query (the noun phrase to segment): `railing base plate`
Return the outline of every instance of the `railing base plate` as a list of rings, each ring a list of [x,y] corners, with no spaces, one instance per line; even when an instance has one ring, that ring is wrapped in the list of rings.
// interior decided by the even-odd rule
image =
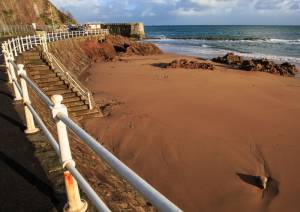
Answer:
[[[40,129],[38,128],[34,128],[36,129],[28,129],[24,130],[25,134],[34,134],[40,131]]]

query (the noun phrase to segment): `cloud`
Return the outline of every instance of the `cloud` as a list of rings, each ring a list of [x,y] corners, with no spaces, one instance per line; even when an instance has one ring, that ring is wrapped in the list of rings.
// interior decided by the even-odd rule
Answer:
[[[71,0],[50,0],[60,8],[70,11],[80,22],[96,21],[109,22],[119,22],[142,21],[148,24],[250,24],[296,24],[300,17],[300,0]]]
[[[236,4],[237,2],[237,0],[190,0],[191,3],[194,3],[200,6],[208,7],[213,8],[223,7],[226,6],[230,7]]]

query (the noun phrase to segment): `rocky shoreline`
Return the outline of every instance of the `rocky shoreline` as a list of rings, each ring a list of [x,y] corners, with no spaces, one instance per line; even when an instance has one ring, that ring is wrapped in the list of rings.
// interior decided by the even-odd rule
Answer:
[[[296,67],[296,66],[291,64],[287,62],[281,63],[283,64],[278,64],[271,60],[265,59],[251,59],[247,60],[243,57],[238,55],[236,55],[233,53],[229,53],[222,57],[213,58],[212,61],[218,63],[226,64],[228,65],[235,66],[240,69],[242,70],[249,71],[256,71],[265,72],[273,74],[278,74],[282,76],[289,76],[294,77],[299,71]]]
[[[162,54],[162,52],[155,44],[132,41],[129,38],[117,35],[115,36],[110,35],[104,40],[87,40],[81,43],[81,47],[84,51],[92,60],[97,61],[115,61],[120,60],[120,56],[128,56],[137,55],[144,56],[151,55]]]
[[[194,69],[213,70],[215,68],[213,64],[205,62],[201,62],[193,60],[181,59],[178,59],[174,60],[170,63],[166,64],[165,68],[177,68]]]

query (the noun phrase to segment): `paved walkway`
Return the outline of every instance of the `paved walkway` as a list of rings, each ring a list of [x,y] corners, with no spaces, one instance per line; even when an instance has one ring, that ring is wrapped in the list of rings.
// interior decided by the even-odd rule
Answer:
[[[53,189],[40,163],[34,155],[34,146],[31,140],[36,135],[27,137],[23,132],[24,128],[23,119],[19,116],[23,109],[22,104],[14,104],[11,94],[11,90],[7,83],[6,74],[3,70],[3,65],[0,65],[0,211],[12,211],[16,212],[21,211],[56,211],[62,208],[62,198],[58,198],[57,194]]]

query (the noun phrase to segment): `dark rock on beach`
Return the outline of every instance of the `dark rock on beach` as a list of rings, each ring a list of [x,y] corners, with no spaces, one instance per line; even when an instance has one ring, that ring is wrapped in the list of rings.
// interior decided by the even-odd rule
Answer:
[[[240,65],[242,64],[244,60],[242,56],[235,55],[234,53],[229,53],[224,56],[222,57],[213,58],[212,61],[214,62],[227,64],[232,65]]]
[[[240,69],[248,71],[258,71],[265,72],[273,74],[278,74],[284,76],[295,76],[295,75],[298,71],[295,65],[293,65],[287,62],[280,64],[276,64],[274,61],[266,59],[256,59],[244,60],[242,56],[234,55],[233,53],[229,53],[222,57],[213,58],[212,61],[219,63],[227,64],[232,65],[237,65]]]
[[[170,63],[166,65],[166,68],[178,68],[195,69],[199,69],[212,70],[214,69],[214,65],[209,63],[194,61],[192,60],[190,61],[186,59],[182,59],[178,60],[174,60]]]
[[[240,69],[248,71],[258,71],[270,73],[274,74],[278,74],[284,76],[295,76],[295,75],[298,71],[296,68],[296,66],[291,64],[287,62],[280,64],[280,65],[270,60],[264,59],[252,59],[250,60],[245,60],[240,67]]]

